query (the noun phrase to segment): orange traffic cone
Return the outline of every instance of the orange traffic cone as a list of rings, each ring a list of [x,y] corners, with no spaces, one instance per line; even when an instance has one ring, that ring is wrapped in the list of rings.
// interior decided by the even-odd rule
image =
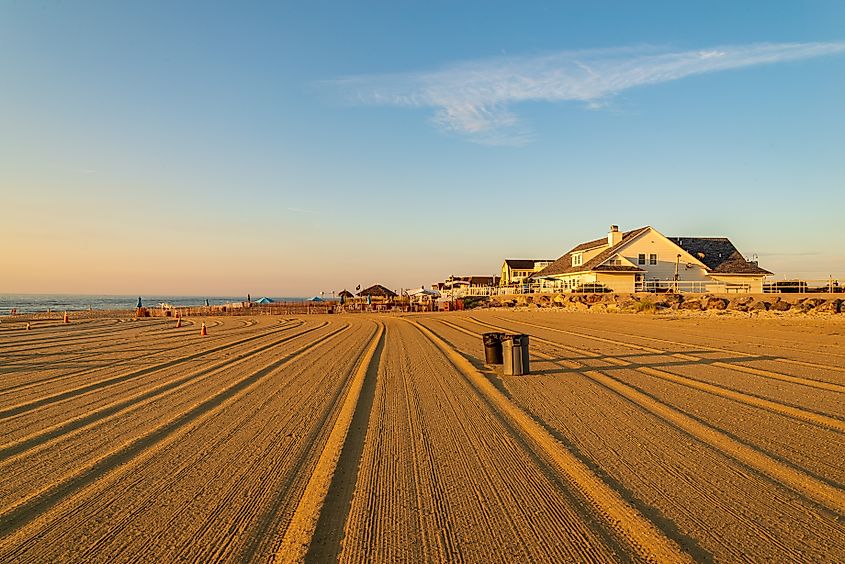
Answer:
[[[204,322],[203,322],[201,326],[200,336],[206,336],[207,334],[206,326]]]
[[[65,310],[63,318],[63,323],[70,323],[68,313]]]
[[[176,328],[181,328],[181,319],[182,318],[178,317],[177,318]]]

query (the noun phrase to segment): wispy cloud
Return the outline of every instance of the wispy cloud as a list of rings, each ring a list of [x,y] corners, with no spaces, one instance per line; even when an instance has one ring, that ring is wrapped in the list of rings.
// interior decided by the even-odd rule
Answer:
[[[792,43],[728,46],[689,51],[671,51],[652,48],[628,48],[563,52],[527,57],[501,57],[476,61],[466,61],[436,70],[394,74],[348,77],[329,82],[354,103],[434,109],[433,122],[444,130],[466,135],[473,141],[491,144],[522,144],[532,139],[532,134],[512,111],[512,107],[520,102],[537,101],[553,102],[570,101],[584,102],[589,109],[604,108],[613,96],[626,89],[680,79],[688,76],[757,65],[791,61],[845,52],[845,42]]]

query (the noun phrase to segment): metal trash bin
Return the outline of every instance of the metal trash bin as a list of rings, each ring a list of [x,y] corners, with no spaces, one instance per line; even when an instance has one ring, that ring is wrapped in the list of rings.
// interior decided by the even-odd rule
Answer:
[[[502,333],[494,332],[483,333],[482,337],[485,351],[485,360],[486,364],[502,364],[503,362]]]
[[[525,334],[520,334],[522,335],[518,335],[520,339],[521,351],[522,374],[530,374],[529,352],[529,335]]]
[[[528,335],[520,334],[502,335],[503,359],[503,375],[520,375],[529,374],[530,370],[529,359],[529,340]]]

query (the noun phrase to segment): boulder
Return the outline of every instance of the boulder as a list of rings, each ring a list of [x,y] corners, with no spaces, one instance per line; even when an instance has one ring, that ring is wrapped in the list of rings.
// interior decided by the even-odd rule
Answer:
[[[803,310],[807,311],[813,309],[826,302],[826,300],[822,298],[806,298],[801,304]]]
[[[691,299],[683,301],[678,305],[679,309],[697,311],[704,309],[704,305],[701,299]]]
[[[663,294],[660,301],[664,302],[670,306],[677,304],[683,303],[683,296],[680,294]]]
[[[593,304],[597,303],[602,302],[604,294],[594,293],[590,294],[586,294],[586,303]]]
[[[553,298],[553,302],[556,304],[561,305],[565,303],[566,301],[566,297],[562,294],[558,294]]]
[[[750,296],[740,296],[732,299],[726,308],[729,310],[736,311],[740,311],[744,312],[750,309],[754,302],[754,298]]]
[[[728,300],[724,298],[716,297],[712,297],[707,298],[705,305],[704,303],[706,309],[721,310],[725,310],[728,304]]]
[[[837,298],[835,299],[824,300],[824,303],[817,305],[813,310],[814,313],[840,313],[844,308],[842,308],[843,301]]]
[[[749,311],[768,311],[769,307],[770,307],[770,303],[766,301],[761,300],[755,302],[749,306]]]
[[[671,301],[662,298],[654,301],[654,307],[658,310],[669,309],[675,303],[680,303]]]
[[[634,308],[639,302],[630,296],[627,296],[619,300],[616,304],[619,310],[630,310]]]
[[[793,305],[788,302],[783,300],[779,300],[772,304],[770,308],[771,311],[779,311],[781,312],[790,310]]]

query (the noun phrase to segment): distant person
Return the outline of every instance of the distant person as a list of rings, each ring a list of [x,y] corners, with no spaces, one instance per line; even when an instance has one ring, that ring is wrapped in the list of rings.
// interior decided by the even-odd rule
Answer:
[[[135,307],[140,308],[142,307],[142,301],[141,297],[138,297],[137,306]]]

